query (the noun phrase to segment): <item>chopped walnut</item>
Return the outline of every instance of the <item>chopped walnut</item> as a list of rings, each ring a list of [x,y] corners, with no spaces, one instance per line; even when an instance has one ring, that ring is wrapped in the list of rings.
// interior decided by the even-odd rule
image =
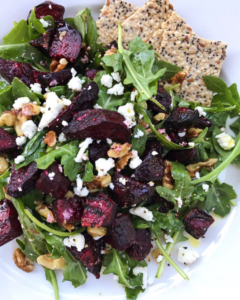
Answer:
[[[15,110],[11,110],[13,111],[6,111],[2,112],[1,116],[0,117],[0,126],[2,126],[6,125],[10,127],[14,126],[16,119],[16,115]]]
[[[105,56],[112,55],[113,54],[117,54],[117,52],[116,48],[112,47],[106,51],[104,55]]]
[[[162,180],[162,183],[163,187],[167,188],[171,190],[175,189],[174,188],[174,180],[171,174],[172,166],[171,162],[166,160],[164,161],[165,163],[166,168],[165,171],[164,176]]]
[[[75,225],[73,224],[69,224],[61,223],[60,225],[70,232],[75,229]]]
[[[218,160],[219,159],[214,158],[210,158],[212,159],[209,159],[204,162],[199,162],[195,164],[191,164],[187,166],[186,167],[186,168],[189,173],[191,178],[197,177],[195,176],[196,172],[198,172],[204,167],[208,170],[210,170],[211,167],[214,167]]]
[[[109,157],[114,158],[120,158],[126,155],[129,151],[131,147],[132,146],[128,143],[123,144],[123,145],[115,143],[111,146],[111,148],[107,153]]]
[[[172,77],[169,81],[171,84],[173,86],[180,83],[181,86],[183,82],[184,81],[188,74],[188,73],[184,71],[181,71],[179,72]],[[180,87],[178,87],[174,89],[177,93],[178,92],[180,91]]]
[[[158,248],[154,250],[153,249],[152,253],[151,253],[153,258],[155,259],[156,263],[159,263],[159,261],[157,260],[160,254],[161,256],[162,254]]]
[[[41,111],[41,107],[34,103],[26,103],[28,104],[24,104],[22,110],[22,115],[27,116],[34,116],[39,115]]]
[[[54,147],[56,145],[57,141],[56,133],[53,131],[49,131],[46,135],[46,137],[44,139],[44,143],[46,144],[50,147]]]
[[[70,198],[74,197],[74,193],[72,191],[68,191],[65,195],[65,198]]]
[[[149,124],[141,119],[139,119],[138,122],[138,124],[142,126],[146,129],[149,127]]]
[[[56,222],[53,212],[50,210],[48,206],[42,203],[42,204],[37,205],[35,208],[36,211],[42,216],[46,218],[48,223],[52,223]]]
[[[102,237],[106,235],[107,231],[107,228],[103,227],[95,228],[87,227],[87,231],[89,235],[90,235],[94,238],[98,237]]]
[[[146,129],[145,130],[146,135],[150,134],[151,132],[152,134],[152,129],[150,128]]]
[[[189,138],[195,138],[203,131],[202,129],[191,127],[193,128],[189,128],[187,131],[186,137]]]
[[[154,116],[154,120],[156,124],[157,123],[165,119],[168,115],[169,114],[162,113],[158,113],[158,114]]]
[[[33,271],[34,269],[34,262],[32,260],[25,256],[25,254],[18,248],[14,250],[13,257],[14,262],[17,267],[25,272],[29,273]]]
[[[61,257],[57,259],[53,259],[51,258],[51,254],[44,254],[46,255],[42,255],[37,258],[37,263],[48,269],[52,270],[57,269],[64,269],[65,267],[65,260]]]
[[[118,159],[115,165],[115,168],[118,169],[123,170],[127,164],[132,155],[132,153],[130,152],[128,153],[122,157]]]
[[[89,191],[92,192],[99,190],[108,186],[110,186],[109,185],[111,181],[111,176],[108,174],[107,174],[103,176],[94,176],[94,180],[92,182],[86,183],[86,185]]]
[[[23,124],[24,123],[32,118],[29,116],[27,116],[23,115],[21,111],[20,110],[17,114],[17,117],[14,124],[14,128],[17,134],[17,136],[23,136],[24,134],[21,128]]]
[[[51,62],[50,67],[51,72],[54,72],[56,70],[59,63],[59,61],[58,60],[53,58]]]

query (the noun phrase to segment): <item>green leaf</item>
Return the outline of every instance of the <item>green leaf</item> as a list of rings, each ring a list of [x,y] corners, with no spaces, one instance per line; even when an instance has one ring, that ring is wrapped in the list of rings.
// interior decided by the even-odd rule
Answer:
[[[0,91],[1,91],[7,88],[8,86],[9,88],[9,84],[8,83],[4,81],[0,81]]]
[[[231,205],[230,201],[236,199],[237,195],[232,186],[229,185],[225,183],[220,184],[216,182],[215,184],[210,187],[207,196],[205,205],[205,209],[209,212],[213,211],[214,208],[214,213],[222,217],[226,216],[230,211],[231,209]]]
[[[55,272],[52,270],[51,270],[44,268],[45,272],[46,280],[47,280],[52,284],[54,291],[55,296],[55,300],[59,300],[59,293],[57,280]]]
[[[31,38],[29,37],[28,30],[28,26],[26,21],[25,20],[21,20],[11,31],[8,35],[6,35],[3,39],[5,45],[18,44],[24,44],[30,42]],[[3,57],[1,56],[1,58],[5,58]]]
[[[139,292],[144,292],[144,291],[141,287],[137,287],[133,289],[127,287],[125,288],[126,298],[128,300],[137,300],[138,296],[141,293]]]
[[[51,93],[52,92],[55,92],[59,98],[64,95],[66,94],[66,86],[58,86],[50,88]]]
[[[208,127],[206,127],[196,138],[192,140],[195,144],[198,144],[204,142],[204,140],[206,136],[208,131]]]
[[[84,173],[83,178],[82,177],[83,182],[92,182],[94,180],[93,167],[92,163],[89,160],[86,165]]]
[[[237,120],[230,125],[230,129],[234,132],[235,135],[238,135],[240,131],[240,118],[237,118],[239,119],[235,119]]]
[[[161,60],[157,61],[158,70],[159,69],[166,69],[165,73],[164,74],[161,79],[162,80],[166,80],[171,78],[178,73],[182,71],[182,68],[179,67],[175,65],[169,63],[162,60]]]
[[[35,202],[38,201],[42,201],[44,197],[44,194],[40,191],[36,189],[34,189],[23,196],[22,195],[21,200],[25,206],[33,210],[34,210],[36,206]]]
[[[74,28],[78,30],[77,26],[75,24],[74,18],[70,17],[66,18],[65,17],[64,22],[65,22],[72,26]]]
[[[32,102],[36,101],[38,105],[39,104],[40,104],[38,97],[21,81],[16,77],[15,77],[12,82],[12,92],[14,99],[17,99],[21,97],[28,97]]]
[[[227,90],[227,86],[226,84],[221,78],[212,76],[204,76],[204,81],[207,88],[207,89],[217,93],[221,92],[225,92],[226,88]]]
[[[140,125],[137,125],[134,129],[134,130],[131,141],[132,147],[132,149],[137,151],[139,156],[141,156],[143,153],[145,149],[147,139],[147,135],[146,135],[144,127]],[[135,136],[140,130],[143,134],[143,136],[136,138]]]
[[[10,171],[9,170],[5,171],[1,176],[0,174],[0,200],[4,199],[5,197],[5,193],[3,191],[3,187],[7,187],[10,175]]]
[[[178,244],[176,243],[184,242],[188,240],[188,238],[183,235],[183,233],[185,229],[183,227],[176,235],[174,241],[174,245]]]
[[[107,55],[102,58],[102,60],[107,67],[112,67],[114,72],[123,71],[123,57],[120,53],[116,53],[118,54]]]
[[[12,94],[12,88],[11,86],[7,86],[6,88],[0,91],[0,104],[2,105],[2,109],[5,110],[12,108],[12,106],[14,102],[15,99],[14,98]]]
[[[79,31],[83,40],[84,41],[85,41],[87,28],[86,27],[84,16],[85,16],[85,10],[81,10],[83,11],[78,12],[74,18],[74,24],[75,28]],[[70,23],[68,24],[72,25]],[[71,22],[73,21],[69,21]]]
[[[29,37],[32,39],[36,39],[37,38],[42,34],[46,32],[46,31],[43,26],[41,22],[36,18],[35,9],[36,8],[33,8],[29,17],[28,20],[29,25],[28,28]]]

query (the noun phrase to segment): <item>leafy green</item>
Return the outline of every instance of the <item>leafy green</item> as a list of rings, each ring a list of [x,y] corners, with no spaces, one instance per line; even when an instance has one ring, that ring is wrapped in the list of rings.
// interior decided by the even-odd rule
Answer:
[[[38,105],[39,104],[40,104],[38,97],[21,81],[16,77],[15,77],[12,82],[12,92],[14,99],[16,99],[22,97],[28,97],[32,102],[36,101]]]
[[[137,287],[133,289],[126,287],[125,290],[127,300],[137,300],[138,296],[140,292],[144,292],[144,291],[141,287]]]
[[[21,200],[25,206],[33,210],[34,209],[36,205],[34,202],[43,200],[44,196],[44,194],[40,191],[36,189],[34,189],[23,196],[22,195]]]
[[[122,71],[123,69],[123,57],[120,53],[116,53],[118,54],[107,55],[102,58],[102,60],[107,67],[112,67],[114,72]]]
[[[10,32],[10,33],[3,38],[4,43],[5,45],[20,44],[24,44],[30,42],[31,40],[28,33],[28,26],[26,21],[25,20],[21,20]],[[0,56],[3,58],[5,57]]]
[[[66,86],[58,86],[50,88],[51,93],[52,92],[55,92],[56,93],[58,97],[62,97],[61,96],[66,94]]]
[[[65,22],[72,26],[73,28],[78,29],[75,24],[74,18],[70,17],[66,18],[65,17],[64,22]]]
[[[234,132],[235,135],[238,135],[240,131],[240,118],[239,118],[234,121],[236,122],[234,122],[230,125],[230,129]]]
[[[205,84],[208,90],[210,90],[217,93],[221,92],[225,92],[226,88],[227,90],[227,86],[226,84],[221,78],[217,77],[209,76],[205,76],[204,79]]]
[[[140,125],[137,125],[134,129],[134,130],[131,141],[132,146],[132,150],[133,149],[137,151],[139,156],[141,156],[143,153],[145,149],[147,139],[147,135],[146,135],[144,127]],[[136,138],[135,136],[139,130],[140,131],[143,133],[143,136]]]
[[[174,65],[162,60],[156,60],[157,68],[158,69],[166,69],[165,73],[164,74],[161,79],[162,80],[166,80],[171,78],[176,74],[182,70],[181,68],[175,65]]]
[[[47,280],[52,284],[54,291],[55,296],[55,300],[59,300],[59,293],[57,280],[55,272],[52,270],[51,270],[44,268],[45,272],[46,280]]]
[[[206,127],[196,138],[192,140],[195,144],[198,144],[203,142],[206,136],[208,131],[208,127]]]
[[[0,174],[0,200],[4,199],[5,198],[5,194],[3,190],[3,187],[6,187],[8,184],[8,180],[10,176],[10,171],[9,170],[5,171],[1,176]]]
[[[0,81],[0,91],[1,91],[8,87],[10,85],[8,83],[4,81]]]
[[[2,105],[3,109],[3,110],[7,110],[7,109],[12,107],[13,104],[15,99],[14,98],[12,94],[12,88],[11,86],[7,86],[6,88],[0,91],[0,104]]]
[[[35,39],[39,37],[42,34],[46,32],[41,22],[36,18],[35,9],[36,8],[33,8],[30,15],[28,19],[29,26],[28,27],[28,32],[30,39]]]
[[[92,182],[94,180],[93,167],[92,163],[89,161],[88,161],[85,167],[85,169],[83,177],[83,182]]]

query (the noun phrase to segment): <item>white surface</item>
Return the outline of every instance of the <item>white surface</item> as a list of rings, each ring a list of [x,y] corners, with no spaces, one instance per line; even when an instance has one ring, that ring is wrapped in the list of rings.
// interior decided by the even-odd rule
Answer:
[[[172,267],[166,266],[162,280],[155,279],[154,285],[150,286],[145,294],[141,294],[140,299],[158,299],[171,300],[175,298],[179,300],[188,299],[228,299],[235,300],[239,299],[240,292],[239,277],[240,257],[239,253],[240,243],[239,235],[240,231],[239,221],[240,217],[240,211],[235,207],[229,216],[220,221],[218,217],[216,222],[209,230],[205,238],[201,242],[201,246],[196,249],[200,254],[200,258],[190,266],[183,266],[184,271],[188,273],[190,281],[183,281],[180,276],[175,273]],[[172,0],[176,10],[191,26],[196,33],[202,37],[217,40],[222,40],[229,43],[227,51],[228,56],[224,64],[222,76],[228,84],[235,82],[240,86],[239,68],[240,64],[240,43],[239,36],[240,20],[239,16],[240,0]],[[51,285],[45,280],[43,271],[39,265],[33,273],[27,274],[16,268],[12,259],[12,254],[16,246],[15,241],[0,248],[0,289],[1,293],[0,300],[31,300],[54,299]],[[112,274],[103,277],[99,280],[95,280],[93,275],[89,274],[89,279],[84,286],[74,289],[69,282],[61,283],[62,277],[60,271],[58,275],[60,292],[60,299],[65,300],[83,299],[91,300],[102,299],[107,300],[125,299],[124,289],[113,279]],[[29,10],[38,3],[32,0],[25,1],[9,0],[2,4],[0,12],[1,38],[12,28],[13,21],[22,19],[26,19]],[[236,191],[240,194],[239,175],[239,169],[231,166],[220,179],[235,186]],[[57,1],[67,7],[65,16],[72,16],[87,5],[79,0]],[[96,18],[103,2],[99,0],[87,0],[88,7],[93,9]],[[152,257],[149,269],[150,276],[155,276],[157,266]],[[139,5],[144,4],[144,0],[132,0],[131,2]],[[174,250],[173,259],[177,260],[177,249]]]

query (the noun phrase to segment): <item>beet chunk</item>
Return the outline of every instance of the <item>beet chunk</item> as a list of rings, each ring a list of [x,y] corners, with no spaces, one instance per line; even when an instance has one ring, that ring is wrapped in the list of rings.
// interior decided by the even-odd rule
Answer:
[[[0,126],[0,152],[8,152],[13,150],[17,148],[16,139],[17,138],[11,135],[2,128]]]
[[[195,128],[204,129],[207,127],[211,127],[212,126],[212,122],[205,118],[201,117],[200,116],[194,126]]]
[[[85,235],[85,243],[86,247],[80,252],[76,250],[78,249],[75,247],[68,248],[69,251],[74,255],[76,259],[80,260],[85,266],[88,270],[90,272],[94,274],[97,279],[101,278],[100,277],[101,266],[102,260],[101,247],[102,249],[102,240],[94,240],[90,235],[86,234]]]
[[[170,137],[172,142],[178,145],[182,145],[183,147],[187,146],[188,142],[186,137],[184,136],[182,137],[178,135],[179,134],[173,131],[172,130],[169,134],[169,138]]]
[[[112,182],[114,185],[114,189],[110,191],[112,196],[112,199],[121,207],[130,207],[135,206],[150,197],[154,192],[154,187],[152,187],[148,185],[134,180],[129,177],[123,175],[118,173],[115,173],[112,177]],[[126,180],[126,182],[124,186],[119,180],[122,178]]]
[[[169,114],[172,100],[170,94],[166,91],[165,91],[163,87],[158,87],[158,92],[155,98],[158,102],[164,106],[165,110],[163,110],[153,102],[149,100],[147,101],[148,109],[154,113],[162,113]]]
[[[49,166],[48,169],[43,171],[40,176],[36,184],[36,188],[45,194],[49,194],[54,198],[64,198],[65,194],[66,194],[71,183],[69,179],[62,174],[59,170],[57,162],[55,162]],[[49,174],[50,173],[55,173],[53,180],[50,179]]]
[[[147,141],[146,145],[145,150],[141,158],[143,159],[147,156],[150,151],[155,151],[159,153],[160,155],[162,151],[162,150],[160,142],[156,141]]]
[[[180,163],[186,166],[190,164],[194,164],[199,162],[199,159],[196,147],[191,149],[181,150],[180,151],[176,150],[173,150],[169,152],[166,156],[166,159],[170,161],[175,161]]]
[[[131,132],[124,123],[125,119],[122,115],[114,111],[107,110],[101,109],[88,109],[90,110],[85,110],[78,113],[68,126],[64,127],[63,131],[65,135],[69,138],[84,139],[88,137],[95,139],[101,139],[105,140],[108,138],[113,140],[113,141],[122,143],[129,142],[131,137]]]
[[[85,76],[89,78],[90,80],[94,80],[94,79],[96,75],[100,70],[96,69],[89,69],[85,72]]]
[[[130,257],[131,258],[135,260],[141,261],[145,259],[150,252],[151,248],[151,235],[148,229],[139,229],[137,230],[136,231],[136,239],[134,243],[131,247],[129,247],[126,251]]]
[[[173,110],[173,111],[169,117],[165,120],[165,126],[168,131],[175,131],[180,132],[185,131],[191,127],[194,126],[197,121],[199,117],[199,114],[197,110],[194,110],[182,107],[178,107]]]
[[[113,222],[115,218],[117,210],[117,206],[115,202],[108,197],[107,195],[102,192],[98,192],[100,193],[94,193],[87,196],[83,214],[81,222],[82,227],[92,227],[96,228],[101,227],[105,227],[110,226]]]
[[[102,141],[99,143],[98,144],[95,140],[89,147],[89,158],[92,164],[94,164],[99,158],[103,158],[108,159],[108,155],[107,152],[109,151],[110,147],[106,142]]]
[[[22,230],[21,225],[18,219],[18,214],[16,210],[11,201],[5,199],[1,201],[0,202],[0,247],[14,239],[18,237],[22,234]]]
[[[21,168],[17,170],[16,171],[15,166],[14,164],[11,173],[10,179],[7,190],[7,194],[15,198],[18,198],[26,194],[35,188],[36,180],[38,179],[39,173],[38,168],[37,170],[37,165],[34,161],[27,166]]]
[[[44,55],[49,56],[49,51],[53,38],[55,30],[56,29],[51,28],[44,33],[38,38],[29,42],[30,45],[36,48],[44,54]]]
[[[153,196],[150,197],[147,201],[146,205],[159,204],[157,203],[162,204],[158,211],[161,213],[166,213],[173,209],[174,208],[174,204],[168,201],[164,198],[162,197],[155,191]]]
[[[134,173],[136,181],[145,182],[161,180],[163,178],[165,169],[165,164],[160,153],[158,153],[153,147],[153,150],[150,150],[147,155],[142,162],[136,169]]]
[[[110,229],[109,228],[105,237],[104,236],[105,241],[109,244],[114,248],[120,251],[126,250],[128,248],[135,242],[136,238],[136,231],[132,222],[129,214],[119,214],[115,220],[113,224]]]
[[[52,44],[49,51],[50,57],[57,59],[65,58],[67,61],[72,63],[76,61],[80,53],[80,52],[82,45],[82,41],[80,33],[75,29],[67,23],[63,22],[61,22],[57,24],[57,30],[54,36]]]
[[[36,82],[41,84],[44,88],[49,87],[53,87],[59,85],[64,85],[68,83],[72,77],[71,69],[70,68],[66,68],[66,69],[56,72],[53,73],[49,72],[42,72],[34,71],[33,74],[35,81]]]
[[[185,228],[186,231],[195,238],[198,239],[205,236],[204,235],[212,224],[214,222],[214,218],[210,215],[204,211],[200,209],[195,207],[196,208],[192,208],[183,221]]]
[[[39,19],[49,15],[53,17],[55,21],[61,21],[63,20],[63,16],[65,12],[65,8],[62,6],[51,1],[46,1],[36,6],[35,9],[36,18]],[[28,19],[31,14],[31,10],[28,17]]]
[[[67,198],[57,200],[52,202],[52,206],[54,215],[57,222],[57,223],[62,224],[71,224],[76,222],[81,221],[82,216],[83,212],[83,207],[81,199],[77,196],[73,196],[75,197],[71,198],[65,199]]]

